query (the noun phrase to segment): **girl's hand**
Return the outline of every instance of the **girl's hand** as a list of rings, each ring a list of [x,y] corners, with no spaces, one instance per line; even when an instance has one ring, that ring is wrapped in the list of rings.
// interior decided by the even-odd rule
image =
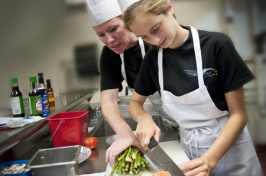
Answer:
[[[205,162],[203,158],[197,158],[190,161],[185,162],[177,166],[181,169],[181,171],[187,176],[209,176],[210,172],[212,168],[208,163],[206,159]]]
[[[113,167],[117,160],[117,156],[125,150],[130,146],[134,146],[138,148],[141,152],[143,154],[145,153],[145,149],[141,147],[141,146],[137,138],[131,130],[131,133],[123,134],[123,136],[118,136],[117,138],[111,145],[107,150],[106,153],[106,162],[109,162],[112,167]]]
[[[150,115],[145,117],[144,117],[140,119],[137,125],[136,134],[137,135],[140,142],[142,146],[143,147],[148,148],[148,146],[150,142],[151,137],[154,136],[155,139],[158,143],[161,131],[160,129],[155,123]]]

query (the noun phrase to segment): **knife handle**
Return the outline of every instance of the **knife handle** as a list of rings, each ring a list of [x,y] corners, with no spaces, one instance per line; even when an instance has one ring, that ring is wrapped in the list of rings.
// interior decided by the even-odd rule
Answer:
[[[148,144],[149,149],[151,149],[157,145],[158,145],[158,142],[154,139],[153,135],[152,138],[150,140],[149,146]]]

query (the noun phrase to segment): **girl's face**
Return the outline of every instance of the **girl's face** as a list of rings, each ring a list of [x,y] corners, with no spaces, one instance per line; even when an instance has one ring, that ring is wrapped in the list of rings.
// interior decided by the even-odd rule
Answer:
[[[129,39],[128,35],[129,31],[124,27],[124,22],[121,18],[117,17],[114,18],[100,25],[93,27],[93,28],[100,39],[106,46],[112,50],[117,54],[120,54],[124,52],[129,44]]]
[[[169,9],[166,14],[155,15],[150,13],[145,13],[145,14],[141,12],[137,14],[136,18],[132,21],[131,25],[129,25],[129,29],[139,37],[142,37],[144,41],[153,45],[159,46],[163,48],[175,48],[177,47],[175,41],[176,38],[178,38],[177,33],[177,29],[176,25],[178,24],[176,20],[173,15],[174,12],[172,7],[169,6]]]

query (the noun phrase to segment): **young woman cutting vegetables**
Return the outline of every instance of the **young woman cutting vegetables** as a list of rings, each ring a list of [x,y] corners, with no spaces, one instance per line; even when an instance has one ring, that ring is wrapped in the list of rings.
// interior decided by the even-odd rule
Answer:
[[[244,175],[251,176],[255,175],[260,176],[262,172],[250,135],[246,126],[247,120],[247,114],[245,104],[243,85],[252,80],[254,77],[237,52],[230,38],[221,33],[203,31],[187,26],[182,26],[176,21],[172,4],[170,0],[142,0],[130,6],[124,13],[124,20],[127,28],[148,43],[158,47],[159,49],[149,50],[145,57],[135,84],[135,91],[130,102],[129,111],[131,115],[138,123],[136,133],[142,145],[146,148],[152,136],[159,140],[158,128],[148,113],[144,111],[142,106],[147,96],[148,96],[159,90],[163,104],[164,111],[170,116],[176,120],[180,126],[181,143],[184,149],[191,161],[179,165],[180,169],[187,175],[214,175],[219,176]]]

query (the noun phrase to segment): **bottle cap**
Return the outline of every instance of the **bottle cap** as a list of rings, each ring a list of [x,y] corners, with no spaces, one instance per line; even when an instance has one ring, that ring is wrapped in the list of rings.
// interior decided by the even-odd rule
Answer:
[[[47,83],[47,87],[51,87],[50,79],[47,79],[46,81]]]
[[[16,78],[11,78],[11,83],[18,83],[18,79]]]
[[[43,73],[38,73],[39,83],[39,84],[43,84],[44,82],[43,77]]]
[[[37,81],[36,76],[31,76],[33,77],[30,77],[29,81],[30,79],[30,82],[36,82]]]

